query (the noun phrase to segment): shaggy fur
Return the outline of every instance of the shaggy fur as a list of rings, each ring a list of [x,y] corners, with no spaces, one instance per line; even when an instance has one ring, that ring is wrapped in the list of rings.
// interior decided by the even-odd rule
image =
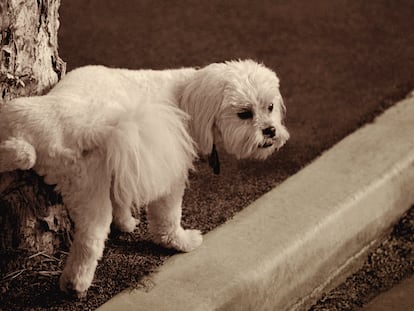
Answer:
[[[92,282],[97,263],[102,255],[111,222],[127,233],[133,231],[138,221],[132,216],[131,207],[146,206],[150,233],[156,243],[185,252],[193,250],[201,244],[202,236],[198,230],[186,230],[181,227],[181,203],[189,172],[197,152],[208,155],[219,140],[228,153],[240,158],[264,159],[285,143],[290,136],[282,123],[284,108],[279,89],[279,81],[274,72],[260,64],[248,60],[213,64],[201,69],[187,68],[160,71],[112,69],[101,66],[88,66],[71,71],[45,96],[18,98],[2,106],[0,112],[0,172],[18,169],[33,169],[60,192],[75,224],[75,235],[68,259],[60,280],[60,288],[65,291],[73,291],[80,296],[84,295]]]

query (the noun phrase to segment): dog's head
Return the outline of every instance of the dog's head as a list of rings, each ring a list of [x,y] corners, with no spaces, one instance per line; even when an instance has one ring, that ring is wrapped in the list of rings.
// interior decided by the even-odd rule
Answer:
[[[191,115],[191,131],[201,153],[208,154],[212,151],[214,143],[222,141],[226,151],[239,159],[251,158],[256,159],[265,159],[276,150],[282,147],[289,138],[289,134],[283,123],[285,108],[279,89],[279,80],[274,72],[266,67],[251,60],[245,60],[211,64],[197,71],[183,92],[180,106]]]

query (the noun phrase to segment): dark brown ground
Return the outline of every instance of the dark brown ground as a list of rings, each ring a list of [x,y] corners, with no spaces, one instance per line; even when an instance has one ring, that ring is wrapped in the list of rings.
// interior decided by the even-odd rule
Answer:
[[[241,58],[252,58],[262,62],[276,71],[281,79],[281,91],[288,109],[287,123],[292,139],[277,155],[262,163],[245,161],[238,162],[222,154],[222,174],[218,177],[212,174],[205,162],[198,163],[198,171],[191,176],[191,185],[186,194],[183,221],[185,227],[200,228],[204,233],[223,223],[252,201],[284,180],[348,134],[403,97],[414,88],[414,2],[410,0],[322,0],[256,1],[238,0],[228,1],[212,0],[208,1],[116,0],[102,1],[62,0],[60,40],[60,53],[70,69],[87,64],[101,64],[116,67],[160,69],[174,67],[202,65],[217,61]],[[131,235],[113,233],[109,241],[86,300],[79,302],[60,294],[57,288],[59,274],[65,254],[61,252],[52,258],[39,254],[1,254],[0,259],[0,307],[5,310],[36,309],[82,310],[95,308],[126,287],[139,283],[141,278],[152,271],[173,253],[146,241],[145,221],[139,230]],[[374,251],[363,271],[351,284],[362,284],[362,289],[345,290],[326,296],[314,310],[347,310],[356,307],[397,280],[412,273],[412,239],[413,225],[411,216],[404,221],[403,238],[394,243],[392,235],[380,255]],[[402,269],[401,260],[411,259],[409,268]],[[381,273],[378,267],[384,267],[391,262],[398,263]],[[388,281],[375,282],[380,277]]]

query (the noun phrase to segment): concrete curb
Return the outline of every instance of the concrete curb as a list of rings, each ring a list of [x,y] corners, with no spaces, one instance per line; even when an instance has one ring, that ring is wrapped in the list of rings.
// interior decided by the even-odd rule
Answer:
[[[205,235],[205,240],[201,248],[191,253],[174,256],[154,274],[144,281],[141,288],[124,291],[103,305],[98,310],[303,310],[310,306],[324,289],[354,263],[357,258],[407,210],[414,200],[414,97],[399,103],[388,110],[371,124],[365,126],[340,142],[298,173],[247,207],[226,224]]]

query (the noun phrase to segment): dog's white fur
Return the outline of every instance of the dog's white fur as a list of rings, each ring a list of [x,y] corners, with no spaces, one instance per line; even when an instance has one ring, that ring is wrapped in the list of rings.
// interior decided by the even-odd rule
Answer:
[[[202,237],[198,230],[186,230],[181,227],[181,203],[188,175],[197,151],[202,154],[210,154],[214,143],[221,141],[227,152],[239,158],[264,159],[285,143],[290,136],[282,123],[284,108],[279,89],[279,81],[274,72],[262,65],[250,60],[211,64],[201,69],[189,68],[158,71],[144,70],[111,69],[101,66],[87,66],[68,73],[47,95],[14,99],[0,108],[0,172],[32,168],[50,184],[56,184],[75,224],[75,236],[60,282],[61,290],[72,290],[79,295],[84,295],[92,282],[97,263],[102,255],[112,220],[122,231],[132,232],[138,221],[131,215],[131,207],[146,205],[150,233],[156,243],[182,251],[190,251],[201,245]],[[271,135],[263,130],[272,127]]]

